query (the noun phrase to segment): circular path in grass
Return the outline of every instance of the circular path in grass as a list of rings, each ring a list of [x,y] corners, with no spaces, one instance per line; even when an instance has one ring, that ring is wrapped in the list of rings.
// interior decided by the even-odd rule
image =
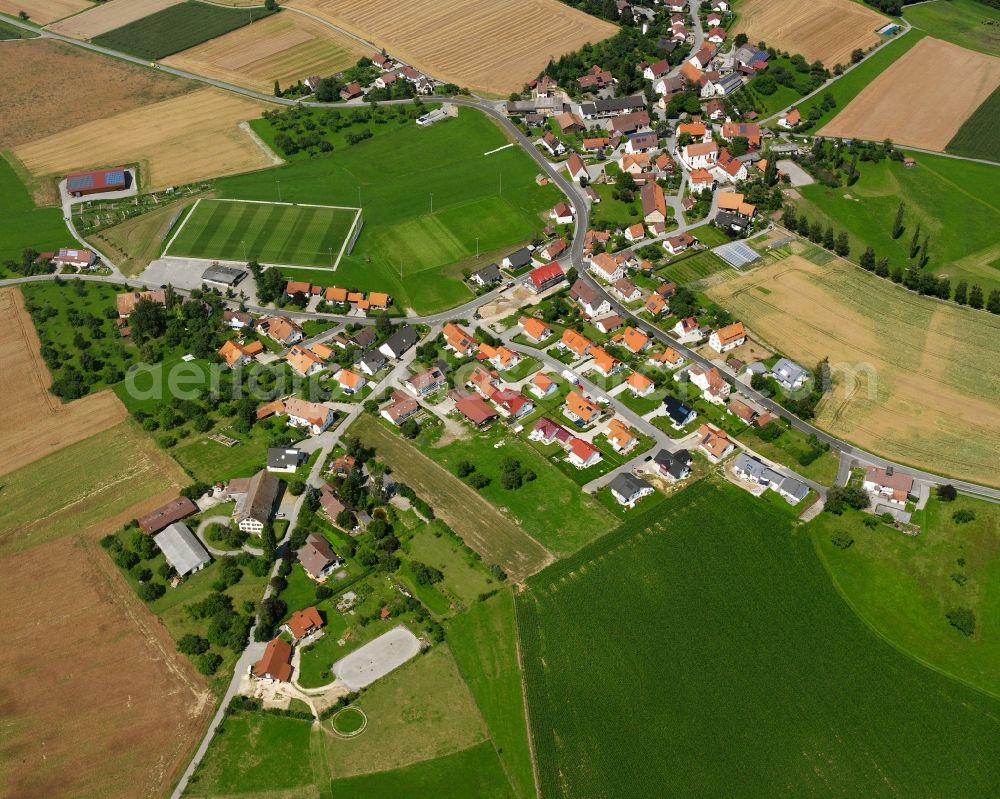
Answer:
[[[366,729],[368,721],[367,717],[361,709],[356,707],[348,707],[341,710],[332,717],[331,724],[333,731],[338,735],[345,738],[350,738],[359,735]]]

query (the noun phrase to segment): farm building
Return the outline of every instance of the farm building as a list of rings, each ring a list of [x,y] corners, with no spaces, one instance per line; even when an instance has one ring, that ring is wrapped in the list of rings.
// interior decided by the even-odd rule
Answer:
[[[137,519],[140,528],[148,534],[155,534],[169,525],[197,512],[198,508],[193,501],[185,497],[180,497]]]
[[[181,577],[200,570],[210,562],[210,556],[203,546],[187,526],[179,522],[174,522],[154,537],[155,543],[163,553],[169,563]]]
[[[108,169],[85,172],[73,173],[66,176],[66,189],[69,194],[78,197],[103,192],[124,190],[128,188],[131,182],[131,176],[122,166]]]
[[[258,535],[262,533],[265,525],[271,518],[280,488],[279,480],[265,470],[261,470],[247,481],[246,490],[238,497],[233,517],[241,531]],[[230,485],[230,495],[236,494],[233,488],[232,481]]]

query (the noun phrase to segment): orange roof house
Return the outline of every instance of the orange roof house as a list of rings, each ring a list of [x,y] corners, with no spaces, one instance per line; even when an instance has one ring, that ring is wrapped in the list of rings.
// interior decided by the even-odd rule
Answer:
[[[284,625],[295,640],[299,641],[317,630],[323,627],[323,621],[316,607],[311,606],[300,611],[296,611]]]
[[[726,432],[712,425],[702,424],[698,431],[699,447],[712,459],[719,460],[733,450],[735,446],[729,438]]]
[[[540,371],[535,374],[530,382],[531,389],[533,393],[540,397],[546,396],[557,388],[557,384],[545,373]]]
[[[519,326],[527,337],[537,342],[546,338],[550,335],[552,331],[545,323],[538,319],[533,317],[522,316],[518,321]]]
[[[291,675],[291,667],[292,647],[288,642],[280,638],[276,638],[267,643],[263,657],[253,665],[253,676],[262,679],[269,679],[284,682],[289,682]]]
[[[620,336],[622,344],[633,353],[639,353],[648,347],[650,343],[650,338],[635,327],[629,326],[623,332]]]
[[[364,299],[364,295],[362,292],[358,292],[349,292],[347,296],[347,302],[355,304],[360,302]]]
[[[446,346],[451,349],[457,354],[463,356],[468,354],[476,342],[470,334],[457,324],[451,323],[447,323],[442,330],[442,334],[444,338]]]
[[[325,360],[330,358],[333,355],[334,351],[330,346],[322,343],[314,343],[309,349],[320,358]]]
[[[594,369],[604,376],[609,376],[616,371],[620,366],[620,362],[600,347],[593,347],[590,353],[593,359]]]
[[[585,425],[591,422],[599,413],[599,407],[593,402],[585,397],[577,391],[570,391],[566,398],[564,409],[565,415],[574,421],[578,421],[580,424]]]
[[[647,361],[655,365],[664,365],[671,368],[675,368],[683,363],[683,356],[677,351],[671,347],[667,347],[663,352],[652,355]]]
[[[477,357],[481,360],[487,360],[494,366],[499,369],[504,369],[509,368],[517,364],[520,360],[520,356],[515,352],[504,346],[494,347],[485,343],[480,343],[478,349]]]
[[[230,368],[244,364],[255,356],[263,351],[263,347],[260,341],[254,341],[247,345],[243,345],[234,341],[226,341],[220,349],[219,354]]]
[[[391,303],[391,296],[383,292],[370,292],[368,296],[368,301],[372,309],[386,309]]]
[[[348,369],[342,369],[336,374],[336,379],[339,384],[346,392],[353,393],[363,388],[367,381],[363,375]]]
[[[564,348],[568,349],[578,356],[582,357],[590,351],[592,344],[586,337],[569,328],[564,331],[560,343]]]
[[[653,381],[639,372],[633,371],[626,382],[634,395],[639,396],[646,396],[654,390],[655,385]]]
[[[668,310],[668,304],[666,300],[659,295],[654,293],[647,300],[644,305],[644,310],[645,310],[654,316],[658,316],[664,313]]]
[[[347,302],[348,291],[344,288],[332,286],[326,289],[324,293],[324,299],[328,302],[344,303]]]
[[[473,371],[468,379],[467,384],[472,386],[479,394],[486,398],[492,397],[495,387],[500,382],[495,374],[478,365]]]
[[[294,371],[300,375],[308,377],[319,372],[326,368],[324,360],[312,351],[295,344],[290,350],[286,357],[288,363]]]
[[[631,431],[629,427],[617,418],[613,418],[609,424],[606,434],[608,440],[612,447],[618,452],[627,452],[638,443],[638,439]]]

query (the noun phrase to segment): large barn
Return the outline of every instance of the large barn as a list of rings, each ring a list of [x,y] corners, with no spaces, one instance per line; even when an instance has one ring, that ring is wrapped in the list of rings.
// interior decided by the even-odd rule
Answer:
[[[122,166],[108,169],[85,172],[73,173],[66,176],[67,192],[74,196],[80,196],[103,192],[123,190],[129,187],[130,176]]]

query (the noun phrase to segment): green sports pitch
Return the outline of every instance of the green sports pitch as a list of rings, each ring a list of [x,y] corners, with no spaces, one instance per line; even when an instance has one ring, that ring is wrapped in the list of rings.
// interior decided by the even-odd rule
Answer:
[[[361,209],[348,207],[211,199],[200,199],[165,247],[164,256],[243,262],[253,260],[268,264],[335,268],[361,224]]]

